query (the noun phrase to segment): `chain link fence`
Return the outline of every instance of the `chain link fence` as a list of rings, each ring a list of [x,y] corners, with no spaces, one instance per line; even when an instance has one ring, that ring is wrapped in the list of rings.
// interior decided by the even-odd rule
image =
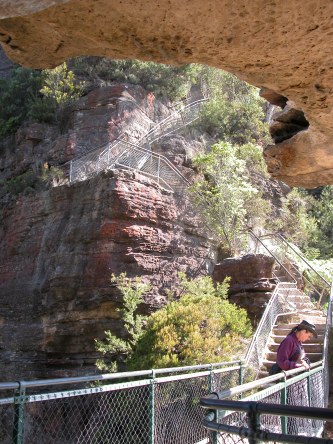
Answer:
[[[132,144],[126,141],[118,140],[117,142],[108,145],[101,151],[97,150],[71,163],[70,174],[70,182],[75,182],[85,180],[95,176],[99,172],[109,169],[115,169],[120,168],[135,171],[151,179],[165,189],[174,192],[181,191],[190,184],[187,180],[172,164],[167,158],[161,155]]]
[[[314,419],[303,414],[302,407],[325,408],[328,401],[325,397],[324,376],[325,370],[321,361],[309,371],[295,376],[291,375],[300,372],[295,370],[287,372],[291,379],[287,379],[284,374],[280,378],[284,380],[273,385],[269,381],[280,377],[273,376],[247,385],[243,390],[239,387],[234,387],[229,394],[223,393],[217,393],[218,400],[211,398],[210,400],[204,399],[202,405],[206,407],[217,408],[214,418],[212,416],[212,409],[206,417],[205,425],[210,431],[210,442],[216,444],[248,443],[248,431],[253,428],[259,432],[302,437],[320,437],[324,427],[324,421],[320,419]],[[275,414],[259,414],[253,405],[253,412],[255,416],[255,421],[251,423],[250,415],[251,407],[249,401],[259,402],[264,404],[294,406],[301,407],[297,416],[279,416]],[[236,411],[220,410],[226,407],[222,400],[227,398],[231,401],[239,399],[240,393],[245,407]],[[221,407],[217,407],[220,401]],[[300,438],[299,442],[304,442]]]
[[[180,374],[174,369],[164,369],[140,373],[149,375],[148,379],[134,380],[138,372],[114,374],[110,377],[121,381],[103,386],[98,379],[108,379],[108,376],[90,377],[88,382],[80,378],[12,383],[11,387],[16,387],[14,396],[8,396],[10,384],[0,384],[1,391],[4,396],[0,400],[0,443],[5,444],[116,444],[191,444],[208,442],[208,434],[202,424],[202,410],[199,405],[200,398],[206,395],[212,390],[224,390],[240,383],[242,369],[240,363],[235,362],[201,366],[187,367]],[[61,391],[52,391],[55,382],[61,387]],[[73,389],[64,389],[70,382]]]
[[[173,191],[183,190],[188,184],[188,182],[166,157],[152,152],[151,145],[158,140],[180,129],[189,125],[199,118],[200,111],[203,104],[208,99],[202,99],[197,101],[179,106],[175,112],[157,124],[144,136],[135,144],[127,141],[120,138],[104,146],[90,152],[86,155],[73,160],[69,164],[70,169],[69,176],[70,183],[86,180],[107,169],[123,168],[136,171],[154,180],[161,186],[168,190]]]
[[[288,298],[292,295],[293,291],[297,290],[296,284],[290,283],[278,283],[266,307],[251,343],[245,358],[246,369],[245,380],[249,381],[257,378],[259,373],[263,358],[263,353],[265,349],[268,338],[275,323],[277,316],[286,313],[290,313],[290,307],[288,303]]]

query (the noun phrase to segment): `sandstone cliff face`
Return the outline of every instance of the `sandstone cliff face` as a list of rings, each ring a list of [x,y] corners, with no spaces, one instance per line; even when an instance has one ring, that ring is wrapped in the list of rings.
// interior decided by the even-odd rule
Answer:
[[[147,312],[161,305],[166,288],[175,288],[178,271],[198,270],[204,272],[210,265],[212,257],[211,244],[202,235],[193,222],[186,222],[186,206],[179,207],[171,194],[164,191],[148,180],[129,172],[108,172],[88,181],[69,186],[57,187],[43,193],[21,196],[6,209],[4,222],[1,227],[0,246],[2,253],[0,272],[1,375],[7,379],[13,378],[13,374],[26,377],[36,376],[42,377],[93,372],[96,355],[94,348],[94,338],[103,337],[103,333],[107,328],[122,336],[122,323],[116,310],[121,304],[120,295],[110,283],[110,275],[126,271],[128,276],[140,276],[154,286],[140,310]]]
[[[67,130],[62,133],[55,127],[37,124],[21,128],[14,137],[4,141],[1,147],[1,177],[6,186],[1,187],[0,268],[0,368],[2,380],[17,378],[65,376],[92,373],[97,355],[94,349],[94,338],[103,338],[105,329],[110,329],[117,335],[124,336],[123,325],[116,310],[121,306],[121,295],[110,283],[111,272],[117,274],[126,271],[129,277],[138,276],[152,284],[152,290],[140,308],[141,312],[147,313],[164,303],[166,290],[172,288],[177,294],[177,272],[182,271],[192,274],[210,271],[215,257],[214,246],[201,229],[184,196],[173,194],[160,188],[155,182],[129,171],[107,171],[89,180],[70,185],[65,183],[47,187],[37,176],[46,163],[46,171],[52,172],[54,167],[63,164],[72,157],[84,154],[87,150],[112,140],[127,131],[129,137],[138,138],[159,118],[168,113],[168,109],[141,88],[118,85],[93,91],[80,100],[70,117]],[[177,136],[175,147],[171,149],[171,143],[161,144],[159,151],[172,154],[180,167],[185,164],[188,152],[194,149],[181,136]],[[17,181],[28,173],[33,175],[28,183]]]
[[[277,282],[273,277],[274,258],[263,254],[248,254],[239,258],[229,258],[220,263],[215,265],[213,273],[213,278],[215,282],[222,282],[226,277],[230,277],[229,299],[233,303],[245,309],[254,326],[258,324],[275,287]]]

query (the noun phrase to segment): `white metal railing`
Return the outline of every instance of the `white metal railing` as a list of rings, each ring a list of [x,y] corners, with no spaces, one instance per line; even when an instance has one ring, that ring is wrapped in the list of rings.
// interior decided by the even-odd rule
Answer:
[[[250,236],[256,240],[256,253],[260,249],[264,248],[265,253],[271,255],[277,262],[280,266],[288,280],[292,280],[292,282],[281,282],[277,279],[278,283],[265,309],[245,357],[245,363],[247,367],[246,372],[247,377],[257,377],[259,373],[263,358],[263,354],[270,334],[278,315],[291,313],[295,313],[295,309],[289,300],[295,293],[300,294],[297,285],[297,279],[293,276],[298,274],[298,278],[303,278],[296,266],[293,269],[293,275],[287,270],[286,265],[292,266],[292,262],[288,257],[286,253],[285,247],[289,248],[291,246],[282,236],[274,235],[270,235],[258,237],[249,229]],[[327,318],[325,338],[327,337],[332,320],[328,317],[331,316],[331,308],[332,288],[324,278],[311,267],[322,280],[323,284],[330,293],[329,303],[327,309]],[[278,248],[274,248],[270,245],[265,244],[264,239],[267,238],[278,239]],[[309,266],[311,266],[301,253],[297,253],[298,257]],[[319,293],[320,297],[317,306],[318,308],[322,303],[322,293]],[[284,250],[281,256],[281,243]],[[323,357],[327,351],[323,349]]]
[[[123,140],[117,140],[117,142],[109,144],[101,151],[91,153],[72,163],[71,170],[70,181],[73,182],[84,180],[94,176],[99,172],[108,169],[122,168],[136,171],[145,176],[151,178],[161,186],[166,189],[172,191],[178,191],[189,185],[188,181],[180,172],[165,156],[154,153],[151,151]]]
[[[176,131],[190,124],[199,117],[199,112],[203,103],[208,99],[202,99],[179,107],[175,112],[157,124],[135,144],[131,143],[120,138],[95,150],[91,151],[78,159],[73,159],[70,163],[70,170],[69,179],[71,183],[88,179],[93,176],[106,169],[123,168],[136,171],[151,178],[163,187],[171,191],[175,191],[188,186],[188,182],[180,172],[171,163],[165,156],[151,152],[151,144],[155,142],[159,139]]]
[[[290,313],[290,306],[288,303],[288,297],[297,287],[295,283],[278,283],[265,309],[251,342],[245,358],[246,371],[245,372],[247,380],[250,377],[256,379],[258,376],[262,362],[263,354],[270,333],[278,315]]]

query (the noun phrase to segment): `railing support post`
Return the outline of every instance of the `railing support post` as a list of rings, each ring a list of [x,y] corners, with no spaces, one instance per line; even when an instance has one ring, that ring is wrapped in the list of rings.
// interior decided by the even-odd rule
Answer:
[[[254,433],[258,432],[260,429],[260,415],[256,410],[256,403],[251,401],[249,411],[247,414],[249,430]],[[249,444],[255,444],[259,441],[255,438],[249,438],[248,440]]]
[[[286,374],[284,371],[284,386],[281,393],[281,403],[282,405],[286,405],[287,401],[287,395],[286,378]],[[287,432],[287,420],[285,416],[281,416],[281,429],[283,434],[286,434]]]
[[[311,407],[311,384],[310,367],[308,371],[307,383],[307,387],[308,401],[308,406]]]
[[[242,361],[240,361],[239,376],[239,385],[242,385],[243,384],[244,368],[244,362]]]
[[[158,185],[160,182],[160,155],[158,158],[158,171],[157,171]]]
[[[19,382],[19,387],[17,391],[14,396],[14,417],[13,440],[13,444],[23,444],[23,434],[24,412],[25,392],[25,388],[23,388],[21,382]]]
[[[152,370],[151,381],[150,380],[149,393],[150,418],[149,423],[149,444],[154,444],[155,436],[155,372],[156,371]]]
[[[210,393],[214,391],[215,391],[214,371],[213,368],[212,364],[210,364],[209,384],[209,391]],[[212,444],[218,444],[218,434],[216,431],[212,431],[214,432],[211,432],[212,436]],[[214,421],[218,422],[219,412],[218,410],[214,410]]]
[[[72,167],[73,169],[72,163],[72,159],[70,162],[70,166],[69,179],[70,184],[72,181]]]

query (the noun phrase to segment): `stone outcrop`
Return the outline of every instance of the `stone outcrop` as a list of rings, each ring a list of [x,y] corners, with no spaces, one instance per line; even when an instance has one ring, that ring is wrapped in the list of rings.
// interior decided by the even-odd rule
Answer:
[[[274,258],[263,254],[249,254],[242,257],[225,259],[222,263],[215,265],[213,273],[213,280],[216,282],[222,282],[228,276],[232,279],[230,280],[229,297],[230,301],[243,308],[245,308],[254,326],[258,323],[269,300],[276,285],[276,281],[273,277]]]
[[[167,1],[140,0],[121,2],[111,8],[108,0],[70,0],[66,2],[59,0],[37,0],[30,2],[1,0],[0,40],[7,54],[12,60],[24,65],[38,68],[55,66],[70,57],[81,55],[96,55],[114,58],[130,58],[176,64],[199,62],[212,65],[232,72],[248,82],[272,92],[267,96],[302,113],[309,126],[300,128],[290,127],[287,132],[280,127],[284,140],[265,150],[265,158],[272,176],[292,186],[316,187],[320,185],[333,183],[333,154],[331,142],[333,134],[333,119],[332,70],[330,54],[333,42],[333,35],[331,31],[331,17],[333,13],[333,2],[317,3],[310,0],[304,0],[301,5],[295,0],[288,3],[288,7],[283,7],[278,3],[259,0],[249,2],[244,0],[213,0],[206,4],[202,0],[188,1]]]
[[[18,377],[53,377],[93,372],[97,354],[94,348],[94,338],[102,338],[105,330],[110,329],[116,334],[122,336],[124,332],[118,309],[121,305],[121,295],[110,282],[111,273],[119,274],[126,271],[129,277],[137,275],[154,286],[139,311],[147,313],[165,303],[165,289],[177,289],[177,271],[194,271],[203,272],[210,267],[212,256],[211,245],[197,226],[185,203],[177,205],[172,194],[163,190],[152,182],[131,172],[110,171],[85,182],[80,182],[72,186],[64,185],[36,194],[20,195],[16,201],[6,205],[0,231],[1,262],[0,267],[0,328],[1,332],[0,361],[2,380]]]
[[[153,286],[139,310],[146,315],[166,302],[166,290],[171,289],[177,294],[177,273],[182,270],[191,276],[211,270],[215,257],[215,246],[203,231],[186,199],[161,188],[152,180],[133,172],[117,170],[104,172],[88,180],[69,185],[65,178],[58,177],[58,168],[62,165],[60,173],[68,169],[68,160],[86,153],[90,149],[113,140],[121,134],[126,134],[130,139],[140,138],[154,123],[170,112],[168,108],[138,86],[117,85],[92,91],[77,103],[62,133],[52,125],[34,124],[20,128],[16,135],[1,142],[0,178],[3,182],[0,191],[0,368],[2,380],[67,376],[91,373],[97,370],[94,365],[97,356],[93,339],[103,337],[107,328],[123,338],[125,333],[118,309],[122,302],[120,293],[110,281],[111,274],[125,272],[130,277],[138,276]],[[176,135],[173,148],[170,140],[155,147],[160,153],[168,154],[187,175],[187,158],[197,145],[187,142],[183,136]]]

